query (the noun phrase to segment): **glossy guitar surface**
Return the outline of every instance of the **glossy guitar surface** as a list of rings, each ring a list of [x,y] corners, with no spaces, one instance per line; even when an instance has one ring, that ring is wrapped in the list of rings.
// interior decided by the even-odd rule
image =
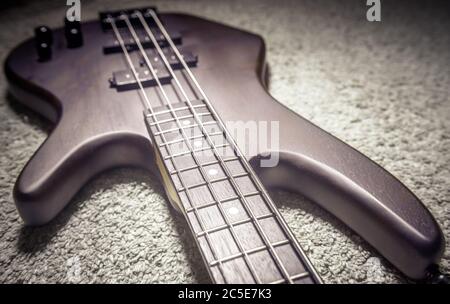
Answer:
[[[413,193],[386,171],[363,155],[288,109],[273,99],[265,89],[264,41],[259,36],[192,16],[176,14],[162,14],[161,18],[169,30],[181,32],[183,48],[198,56],[198,64],[193,71],[223,121],[279,121],[280,163],[274,168],[261,168],[258,155],[249,153],[245,155],[267,188],[280,188],[301,193],[332,213],[364,238],[391,262],[409,277],[419,279],[424,277],[429,266],[438,262],[442,254],[444,243],[443,235],[434,218]],[[110,80],[114,72],[124,70],[125,63],[122,56],[103,53],[103,47],[109,43],[99,21],[82,23],[83,47],[67,48],[63,29],[55,30],[53,51],[51,60],[39,62],[34,51],[35,43],[31,38],[12,51],[4,66],[12,94],[18,99],[56,124],[54,130],[23,170],[15,186],[14,195],[20,213],[26,223],[32,225],[45,224],[58,214],[84,184],[95,175],[109,168],[120,166],[140,166],[157,173],[150,139],[143,119],[141,100],[135,90],[119,91],[111,87]],[[150,100],[155,108],[164,104],[155,93]],[[172,97],[177,95],[167,86]],[[238,142],[244,148],[248,143]]]

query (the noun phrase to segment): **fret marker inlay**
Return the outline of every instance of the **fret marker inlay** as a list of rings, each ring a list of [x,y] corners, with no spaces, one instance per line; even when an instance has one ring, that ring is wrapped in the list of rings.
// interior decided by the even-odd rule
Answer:
[[[202,141],[198,140],[196,141],[194,141],[194,146],[197,148],[199,148],[203,146],[203,145]]]
[[[235,207],[232,207],[228,209],[228,213],[232,215],[235,215],[239,213],[239,209]]]
[[[213,168],[208,170],[208,174],[211,176],[217,175],[218,171],[218,170]]]

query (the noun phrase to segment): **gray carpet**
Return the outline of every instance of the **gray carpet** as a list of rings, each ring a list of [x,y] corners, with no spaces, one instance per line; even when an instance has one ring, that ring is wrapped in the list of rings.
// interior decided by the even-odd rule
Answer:
[[[368,23],[365,18],[365,1],[277,1],[273,7],[270,1],[150,1],[163,10],[187,12],[259,33],[266,39],[270,69],[270,93],[289,107],[358,149],[389,170],[416,193],[430,209],[443,229],[446,236],[450,236],[450,134],[450,43],[448,10],[435,8],[409,1],[382,1],[382,23]],[[12,105],[7,95],[5,77],[0,76],[0,282],[134,282],[139,283],[162,282],[208,282],[207,275],[186,225],[181,217],[171,210],[157,180],[145,172],[131,169],[120,169],[105,173],[82,189],[70,205],[49,225],[38,228],[26,228],[19,217],[11,197],[12,186],[21,169],[43,141],[51,126],[21,106]],[[377,283],[406,282],[405,278],[359,237],[326,212],[300,196],[276,191],[273,196],[294,233],[325,281],[329,283]],[[18,6],[0,10],[0,58],[3,62],[9,49],[31,34],[33,27],[39,24],[60,25],[65,10],[64,1],[20,1]],[[148,5],[147,1],[82,1],[82,19],[94,18],[98,9]],[[450,271],[450,259],[448,245],[442,265],[446,272]]]

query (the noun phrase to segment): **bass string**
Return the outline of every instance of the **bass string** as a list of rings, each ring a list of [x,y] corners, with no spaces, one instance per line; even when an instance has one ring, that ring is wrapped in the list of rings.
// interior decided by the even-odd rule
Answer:
[[[158,51],[159,56],[163,59],[164,63],[184,96],[188,105],[192,112],[197,123],[201,128],[210,145],[214,151],[215,155],[221,163],[224,170],[228,175],[235,191],[237,192],[242,199],[243,205],[247,212],[251,215],[252,219],[255,219],[253,212],[249,206],[248,202],[230,173],[222,158],[215,148],[214,145],[197,114],[189,98],[178,80],[178,79],[166,58],[149,27],[140,13],[136,12],[137,15],[145,29]],[[254,223],[279,269],[280,269],[286,279],[289,283],[293,283],[292,279],[289,275],[283,263],[270,242],[268,237],[258,221],[254,220]],[[164,35],[165,30],[160,21],[155,19],[156,15],[152,15],[160,30]],[[172,50],[178,51],[171,40],[169,41],[170,37],[165,35],[165,38],[171,46]],[[131,24],[127,21],[128,17],[125,15],[121,17],[126,20],[127,26],[131,29]],[[183,58],[178,52],[178,60],[186,65]],[[195,154],[192,154],[199,168],[202,169],[200,163],[195,158]],[[146,55],[141,46],[140,45],[140,50],[143,54],[145,59]],[[136,44],[140,42],[136,34],[135,36]],[[256,273],[249,264],[252,275]],[[171,106],[169,100],[165,100],[170,108]],[[209,181],[205,174],[203,174],[205,181]],[[239,242],[236,236],[232,236],[237,241],[239,248]],[[222,215],[226,221],[226,217],[222,209]],[[214,196],[214,189],[210,187],[211,192]],[[147,57],[146,62],[148,66],[149,61]],[[220,201],[216,199],[220,208]],[[183,132],[178,120],[177,123]],[[230,225],[230,230],[232,230],[233,225]],[[222,123],[222,129],[225,129],[223,125]],[[216,113],[216,118],[219,118]],[[242,153],[241,155],[240,154],[242,160]]]
[[[222,217],[229,228],[231,234],[238,247],[239,251],[243,254],[246,263],[255,281],[261,284],[261,280],[258,276],[250,259],[236,233],[234,227],[223,208],[222,204],[220,203],[219,196],[210,181],[201,162],[197,157],[187,135],[182,127],[178,117],[175,112],[163,87],[158,85],[159,88],[163,93],[166,102],[184,138],[184,141],[188,147],[191,154],[201,174],[203,179],[207,182],[207,186],[217,204],[217,206]],[[142,55],[147,65],[152,72],[153,77],[157,76],[151,63],[145,51],[142,46],[141,42],[127,16],[124,16],[123,18],[130,32],[135,40]],[[184,98],[188,99],[177,78],[166,57],[159,46],[153,33],[148,28],[148,35],[157,49],[158,53],[173,77],[182,90]],[[203,129],[203,134],[205,137],[210,135]],[[191,111],[195,108],[189,107]]]
[[[135,68],[128,51],[125,46],[122,36],[119,31],[116,25],[113,17],[109,16],[109,21],[116,37],[131,69],[134,77],[140,88],[140,91],[144,97],[145,102],[144,107],[153,117],[154,121],[156,122],[156,126],[159,131],[161,131],[157,116],[156,117],[155,112],[149,101],[138,74]],[[218,260],[218,255],[216,251],[212,245],[212,242],[208,234],[205,234],[205,239],[213,255],[214,259]],[[162,86],[157,76],[153,66],[149,66],[152,73],[152,77],[155,79],[162,94],[166,97],[165,91]],[[192,200],[189,189],[186,186],[182,176],[180,176],[180,181],[185,189],[187,189],[186,194],[192,206],[196,206],[192,202]],[[202,230],[206,230],[205,225],[202,219],[198,214],[198,210],[194,208],[195,215],[197,219]],[[225,273],[221,262],[218,267],[220,272],[226,283],[227,283]],[[186,218],[188,218],[184,208],[180,208]],[[178,171],[177,165],[173,161],[174,168]],[[162,137],[165,143],[166,141],[164,134],[161,134]],[[170,108],[171,113],[175,116],[175,113],[172,112],[174,108]],[[166,147],[169,149],[169,153],[171,153],[170,147]],[[193,227],[191,226],[192,231],[194,231]],[[143,46],[139,44],[139,48]],[[191,225],[190,221],[187,222]],[[209,267],[207,271],[210,271]]]
[[[227,138],[240,158],[244,160],[242,163],[265,198],[273,213],[281,223],[281,227],[287,234],[300,256],[310,274],[314,275],[317,281],[319,277],[314,273],[314,269],[298,244],[295,238],[290,231],[262,185],[260,184],[259,180],[254,178],[254,173],[252,169],[244,159],[238,147],[230,135],[212,106],[208,98],[187,65],[179,51],[175,45],[157,16],[153,11],[149,11],[150,14],[161,32],[180,62],[190,78],[201,94],[204,100],[208,105],[212,113],[216,118]],[[204,134],[222,165],[224,171],[228,171],[228,169],[222,158],[214,147],[213,143],[205,129],[184,89],[175,74],[165,55],[161,49],[147,23],[140,12],[136,12],[136,14],[156,48],[160,56],[186,101],[198,125],[201,127]],[[288,282],[292,283],[292,279],[287,272],[280,258],[275,251],[267,236],[249,207],[245,197],[241,192],[230,172],[227,173],[236,192],[240,194],[245,207],[254,220],[257,228],[271,254],[286,278]],[[160,90],[170,109],[173,114],[173,109],[167,96],[143,48],[126,14],[123,17],[144,58],[145,61],[157,83]],[[133,73],[144,95],[147,106],[151,112],[153,111],[134,67],[132,67]],[[233,232],[233,226],[229,224],[230,229],[235,240],[241,252],[242,248],[238,239]],[[251,272],[256,274],[251,263],[245,253],[244,256]],[[220,200],[217,200],[219,208],[224,219],[228,222],[226,214],[221,208]],[[124,53],[126,52],[127,61],[131,67],[132,62],[125,47],[123,47]],[[114,31],[117,37],[120,34],[114,25]],[[254,275],[256,282],[260,281],[258,277]],[[124,40],[118,39],[122,45]],[[201,169],[199,162],[197,166]],[[206,181],[206,174],[203,175]],[[178,120],[177,124],[181,127]],[[189,147],[191,152],[193,148]],[[184,138],[187,135],[183,134]]]
[[[149,68],[158,85],[158,87],[165,99],[170,108],[170,110],[174,115],[173,108],[171,108],[170,102],[164,89],[160,83],[152,64],[149,61],[136,34],[127,17],[123,17],[123,18],[133,37],[136,40],[138,47],[143,54]],[[207,233],[205,235],[208,245],[210,249],[213,254],[215,260],[219,261],[219,269],[224,280],[226,283],[226,275],[223,269],[222,263],[217,254],[212,242],[211,242]],[[115,25],[113,19],[111,22],[113,30],[118,40],[127,59],[129,65],[132,66],[132,62],[129,56],[128,52],[124,46],[123,40],[120,34]],[[261,282],[249,260],[246,260],[248,266],[256,282],[260,283]],[[202,230],[206,230],[203,223],[202,218],[198,215],[197,210],[194,209],[197,218],[202,229]],[[140,83],[140,80],[133,65],[132,70],[135,77],[136,81]],[[143,89],[141,83],[140,86],[142,93],[145,97],[145,100],[147,100],[147,95]],[[150,112],[154,114],[154,112],[150,104],[146,106]],[[184,184],[181,175],[180,180],[182,183],[184,188],[188,189]],[[235,240],[238,242],[240,241],[234,233]],[[245,252],[242,250],[242,246],[239,242],[241,252]],[[155,120],[157,121],[156,115],[153,115]],[[176,163],[174,163],[175,169],[178,171],[176,167]],[[159,124],[157,122],[156,126],[159,128]],[[190,195],[188,195],[188,199],[191,200]],[[196,205],[191,203],[194,207]],[[212,187],[211,190],[215,190]],[[191,223],[188,221],[189,225]],[[185,210],[182,211],[185,213]]]
[[[223,123],[206,94],[202,88],[173,41],[154,10],[148,10],[149,13],[157,26],[170,46],[177,58],[182,65],[184,70],[197,88],[213,114],[217,119],[221,127],[227,138],[232,145],[238,156],[242,159],[242,163],[254,182],[261,192],[273,214],[276,216],[281,227],[292,243],[299,256],[305,265],[306,269],[314,278],[316,282],[321,283],[321,280],[319,276],[296,239],[288,227],[286,222],[279,212],[262,184],[258,178],[256,178],[256,174],[253,169],[243,155],[244,155]],[[269,250],[282,271],[287,278],[288,282],[293,283],[282,262],[277,254],[269,242]],[[244,205],[244,206],[255,219],[254,214],[250,208],[246,199],[241,193]],[[138,17],[148,33],[149,29],[148,26],[140,13],[138,13]],[[267,237],[257,220],[255,223],[262,236]],[[230,180],[235,189],[240,193],[240,191],[236,184],[234,179],[231,176]],[[227,167],[225,166],[224,170],[228,171],[229,177],[230,173]],[[198,122],[199,120],[198,115],[195,115]],[[187,103],[190,103],[189,98]]]
[[[160,90],[178,126],[178,128],[181,132],[185,142],[189,149],[205,181],[207,180],[207,176],[201,163],[193,152],[193,148],[190,143],[188,137],[184,131],[172,105],[165,90],[157,79],[159,91]],[[127,16],[125,14],[122,18],[125,22],[142,55],[154,78],[158,79],[155,70],[143,48],[141,42]],[[219,211],[227,224],[230,228],[230,232],[234,240],[238,246],[240,252],[245,253],[244,249],[231,224],[225,213],[219,204]],[[256,272],[246,253],[244,258],[256,282],[260,283],[261,281]],[[208,183],[208,188],[217,202],[218,200],[218,195],[210,183]],[[209,246],[212,252],[216,252],[212,243],[210,241]],[[204,232],[206,232],[205,225],[202,224],[201,227]],[[197,219],[201,222],[202,218],[196,214]],[[154,36],[151,36],[152,42],[156,43]],[[185,185],[183,180],[183,186],[186,190],[190,190]],[[196,205],[192,202],[190,202],[192,206]],[[225,280],[225,273],[222,274]],[[184,177],[179,176],[181,180]]]
[[[135,13],[140,21],[146,32],[151,38],[159,54],[170,73],[192,112],[197,123],[200,127],[215,155],[221,164],[222,168],[228,177],[231,184],[235,191],[241,199],[245,210],[248,212],[255,226],[265,245],[268,249],[278,267],[281,271],[288,282],[293,283],[281,259],[278,255],[270,241],[269,238],[254,214],[247,200],[222,157],[216,148],[214,143],[205,128],[202,121],[197,112],[194,108],[190,99],[182,86],[169,62],[157,42],[147,23],[140,12]],[[162,24],[157,16],[153,11],[149,11],[153,19],[164,36],[165,40],[167,41],[186,71],[187,71],[187,65]],[[222,132],[226,129],[217,113],[212,113],[221,126]],[[236,151],[236,145],[232,144],[233,149],[241,160],[241,164],[246,162],[243,158],[243,154]],[[216,199],[220,211],[225,220],[228,222],[226,215],[222,208],[220,201]],[[238,247],[241,247],[239,239],[235,236],[233,226],[230,222],[229,226],[235,240],[237,240]],[[254,276],[257,276],[253,266],[249,268]],[[252,264],[244,250],[244,258],[249,261],[248,264]],[[195,83],[193,75],[188,73],[192,81]],[[230,136],[224,135],[229,140]],[[205,180],[208,178],[204,175]],[[210,104],[207,105],[211,108]]]

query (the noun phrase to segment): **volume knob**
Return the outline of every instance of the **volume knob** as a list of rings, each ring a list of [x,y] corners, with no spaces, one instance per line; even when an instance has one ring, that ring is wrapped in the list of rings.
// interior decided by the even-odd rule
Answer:
[[[46,26],[40,26],[35,28],[35,38],[36,48],[38,56],[39,61],[47,61],[51,59],[52,53],[53,36],[52,32],[50,28]]]
[[[65,34],[67,43],[67,47],[71,48],[75,48],[79,47],[83,45],[83,38],[81,30],[81,26],[79,21],[70,21],[66,19],[65,20]]]

